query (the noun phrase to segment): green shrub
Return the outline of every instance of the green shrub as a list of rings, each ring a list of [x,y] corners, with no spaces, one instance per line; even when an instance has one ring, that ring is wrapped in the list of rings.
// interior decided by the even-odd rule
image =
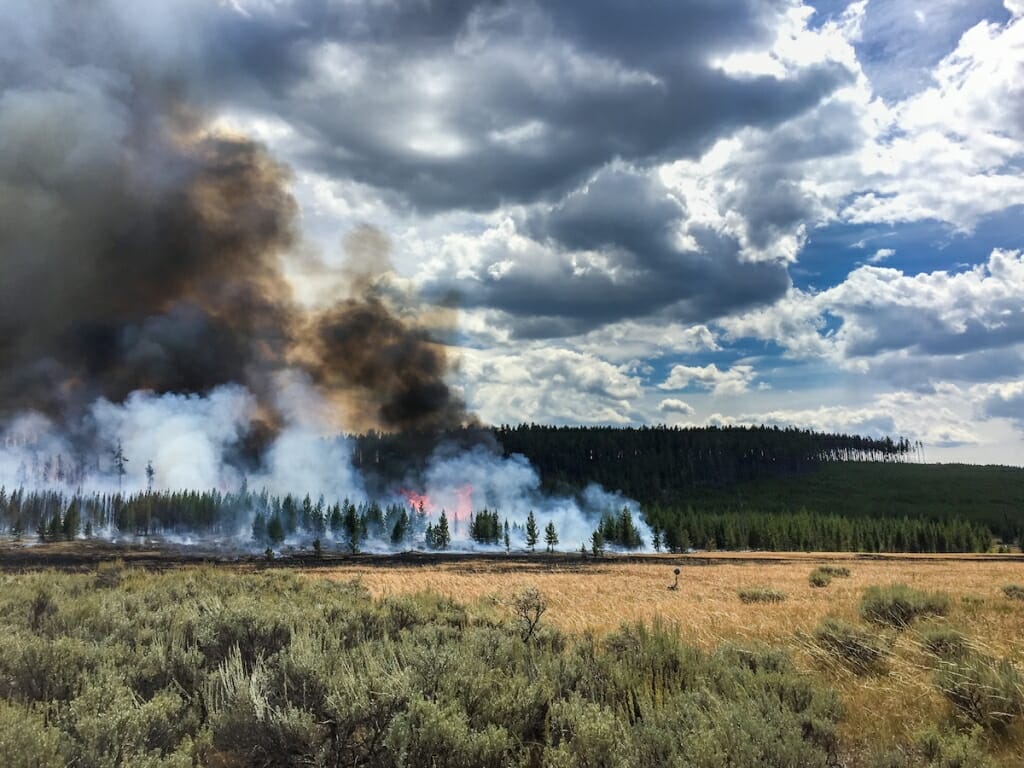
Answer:
[[[866,590],[861,600],[860,611],[862,617],[873,623],[891,626],[901,629],[906,627],[917,618],[928,616],[945,616],[951,607],[949,597],[945,593],[921,591],[902,584],[893,584],[885,587],[872,586]]]
[[[3,757],[4,768],[63,768],[67,763],[63,753],[62,738],[60,731],[56,728],[47,726],[42,716],[23,707],[0,699],[0,753]]]
[[[915,745],[922,758],[926,761],[927,768],[995,768],[996,764],[985,752],[976,732],[965,734],[953,732],[942,732],[933,728],[926,731],[917,737]]]
[[[962,658],[970,651],[970,646],[962,633],[950,627],[938,625],[924,628],[921,633],[922,646],[930,653],[943,660],[954,660]]]
[[[1024,600],[1024,586],[1016,584],[1002,586],[1002,591],[1007,598],[1017,600]]]
[[[711,655],[683,642],[676,627],[626,626],[604,638],[567,636],[543,623],[524,644],[522,625],[502,611],[472,611],[438,594],[413,595],[372,601],[363,586],[298,578],[282,570],[245,573],[201,567],[156,574],[118,569],[119,579],[98,583],[96,573],[0,575],[0,759],[1,765],[13,764],[7,754],[31,754],[40,766],[183,768],[190,766],[410,765],[487,766],[681,765],[714,768],[724,765],[825,766],[837,750],[839,707],[834,693],[797,671],[784,650],[723,648]]]
[[[752,587],[738,590],[738,596],[741,601],[746,604],[757,603],[777,603],[786,600],[786,593],[773,589],[764,587]]]
[[[976,732],[964,734],[955,732],[945,732],[932,728],[916,736],[913,743],[884,749],[870,756],[866,768],[997,768],[997,765],[986,752]]]
[[[844,566],[826,565],[821,565],[816,570],[832,577],[847,578],[851,575],[850,569]]]
[[[814,631],[814,638],[817,645],[851,669],[860,674],[884,672],[887,655],[887,650],[874,634],[836,618],[828,617],[822,621]]]
[[[810,573],[808,578],[810,586],[817,588],[821,588],[829,586],[832,580],[832,575],[821,568],[817,568]]]
[[[936,674],[935,683],[942,693],[953,705],[958,714],[968,721],[990,731],[1002,734],[1024,713],[1024,679],[1018,669],[1009,660],[997,660],[978,654],[970,654],[954,663],[943,665]]]

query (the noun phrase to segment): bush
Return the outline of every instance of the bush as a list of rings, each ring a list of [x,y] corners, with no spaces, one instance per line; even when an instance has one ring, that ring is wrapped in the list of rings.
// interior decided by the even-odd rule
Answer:
[[[848,578],[851,574],[850,569],[844,566],[826,565],[822,565],[815,569],[831,577]]]
[[[809,583],[811,587],[820,588],[826,587],[832,582],[832,575],[830,574],[822,568],[817,568],[810,573],[809,578]]]
[[[1024,679],[1014,665],[1008,660],[997,660],[978,654],[971,654],[954,663],[945,665],[936,673],[935,684],[954,707],[959,715],[968,721],[996,733],[1005,733],[1011,724],[1024,713]]]
[[[739,598],[744,604],[759,603],[776,603],[781,602],[787,598],[785,593],[774,589],[762,587],[754,587],[737,590]]]
[[[1015,600],[1024,600],[1024,586],[1016,584],[1002,586],[1002,591],[1007,598]]]
[[[886,587],[873,586],[866,590],[861,600],[860,613],[863,618],[873,623],[891,626],[900,629],[907,627],[914,619],[927,616],[943,616],[948,613],[951,603],[947,594],[939,592],[926,592],[912,588],[902,584],[894,584]]]
[[[481,766],[687,765],[693,768],[718,768],[725,764],[780,768],[797,765],[823,768],[837,751],[839,709],[835,694],[797,671],[785,651],[724,649],[710,655],[682,641],[676,628],[639,625],[624,628],[602,640],[593,636],[569,637],[540,623],[542,595],[525,592],[526,619],[493,611],[476,612],[436,594],[390,597],[375,603],[361,585],[300,579],[283,570],[246,573],[191,567],[157,575],[124,569],[118,580],[97,581],[96,574],[0,575],[0,765],[22,767],[8,755],[29,755],[29,765],[93,768],[186,768],[193,765],[246,766]]]
[[[943,660],[954,660],[963,658],[970,650],[969,644],[963,634],[952,628],[944,626],[935,626],[922,629],[921,638],[923,647],[930,653]]]
[[[835,618],[830,617],[823,620],[814,631],[814,638],[818,646],[859,674],[877,673],[885,670],[887,651],[874,635],[860,628]]]
[[[886,749],[871,756],[868,761],[867,768],[996,768],[996,764],[985,752],[977,733],[964,734],[930,729],[916,736],[912,744]]]
[[[63,755],[61,734],[59,730],[46,725],[43,717],[21,706],[0,700],[0,750],[5,768],[63,768],[67,763]]]

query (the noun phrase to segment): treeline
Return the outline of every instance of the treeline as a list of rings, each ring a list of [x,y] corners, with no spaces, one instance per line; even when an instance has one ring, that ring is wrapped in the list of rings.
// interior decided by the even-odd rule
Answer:
[[[654,506],[646,511],[647,520],[654,530],[654,549],[681,553],[689,549],[732,550],[943,553],[948,552],[987,552],[992,544],[992,534],[985,526],[965,520],[941,520],[872,518],[814,514],[804,511],[793,513],[766,513],[748,512],[716,513]]]
[[[470,515],[468,522],[449,517],[443,509],[435,521],[420,507],[397,504],[382,505],[375,501],[326,503],[323,498],[269,495],[266,491],[255,493],[244,489],[236,493],[208,492],[145,492],[133,494],[68,494],[58,491],[0,490],[0,533],[17,537],[33,536],[42,541],[71,540],[81,537],[124,535],[194,535],[231,538],[263,547],[276,547],[293,538],[320,549],[328,541],[355,554],[369,541],[398,549],[421,546],[435,550],[448,549],[454,539],[469,540],[481,545],[534,548],[542,538],[550,552],[559,541],[555,522],[549,519],[542,533],[533,511],[524,524],[511,522],[496,510],[483,509]],[[636,530],[627,509],[617,514],[607,513],[599,525],[624,534],[610,536],[607,543],[632,550],[644,545],[640,538],[627,532]],[[627,526],[618,523],[624,514],[630,519]]]
[[[915,457],[918,446],[904,439],[897,440],[776,427],[561,427],[530,424],[483,429],[475,428],[451,431],[444,435],[367,433],[356,437],[355,465],[374,476],[400,477],[423,466],[438,442],[450,443],[459,448],[488,443],[507,455],[523,454],[539,472],[544,490],[567,494],[594,482],[644,503],[684,500],[695,488],[731,486],[750,479],[805,473],[825,463],[869,461],[878,462],[902,462]]]
[[[381,505],[374,501],[332,503],[289,495],[279,497],[262,492],[147,492],[135,494],[66,494],[55,491],[0,490],[0,533],[48,541],[112,535],[195,535],[228,538],[264,547],[278,547],[287,540],[299,540],[318,548],[329,542],[355,554],[369,541],[398,548],[448,549],[454,538],[510,550],[513,545],[534,551],[539,543],[552,552],[559,543],[559,533],[553,520],[539,521],[532,511],[523,524],[508,520],[499,510],[486,508],[471,514],[468,521],[449,517],[443,512],[434,520],[422,509],[399,504]],[[597,555],[609,548],[626,551],[648,548],[678,552],[689,549],[732,550],[910,552],[961,552],[988,551],[993,535],[985,525],[960,518],[941,519],[865,517],[797,512],[714,511],[649,504],[643,514],[654,535],[646,541],[629,509],[607,510],[596,520],[586,550]]]
[[[683,499],[697,486],[725,487],[758,477],[804,473],[826,462],[865,461],[904,461],[913,455],[914,446],[906,440],[876,439],[860,436],[773,427],[718,427],[680,428],[663,426],[632,428],[590,427],[560,427],[526,424],[496,428],[495,435],[506,454],[519,453],[527,457],[540,473],[543,485],[549,489],[580,488],[594,482],[644,503]]]

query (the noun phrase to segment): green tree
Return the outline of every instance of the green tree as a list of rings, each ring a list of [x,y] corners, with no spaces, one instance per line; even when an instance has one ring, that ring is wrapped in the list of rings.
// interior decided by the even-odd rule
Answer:
[[[554,548],[559,542],[558,534],[554,525],[553,521],[549,521],[545,529],[545,535],[544,537],[548,552],[554,552]]]
[[[591,546],[592,552],[595,557],[598,557],[602,555],[604,551],[605,543],[604,536],[599,527],[591,534]]]
[[[267,539],[271,544],[278,545],[282,543],[286,536],[285,527],[280,517],[276,514],[267,522],[266,533]]]
[[[526,543],[531,552],[535,551],[535,547],[539,539],[539,533],[535,517],[533,511],[530,509],[527,520],[525,529]]]
[[[407,512],[404,506],[396,516],[394,525],[391,531],[390,538],[392,544],[399,545],[403,543],[408,535],[410,520]]]
[[[445,511],[442,509],[435,531],[437,549],[447,549],[451,541],[451,536],[447,517]]]

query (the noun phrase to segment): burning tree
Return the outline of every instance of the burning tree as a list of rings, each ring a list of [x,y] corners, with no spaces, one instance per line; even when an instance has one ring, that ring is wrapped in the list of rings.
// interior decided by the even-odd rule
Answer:
[[[115,470],[118,477],[118,488],[121,489],[123,479],[126,474],[126,466],[128,462],[123,450],[122,442],[119,440],[115,448],[112,452],[112,458]]]

